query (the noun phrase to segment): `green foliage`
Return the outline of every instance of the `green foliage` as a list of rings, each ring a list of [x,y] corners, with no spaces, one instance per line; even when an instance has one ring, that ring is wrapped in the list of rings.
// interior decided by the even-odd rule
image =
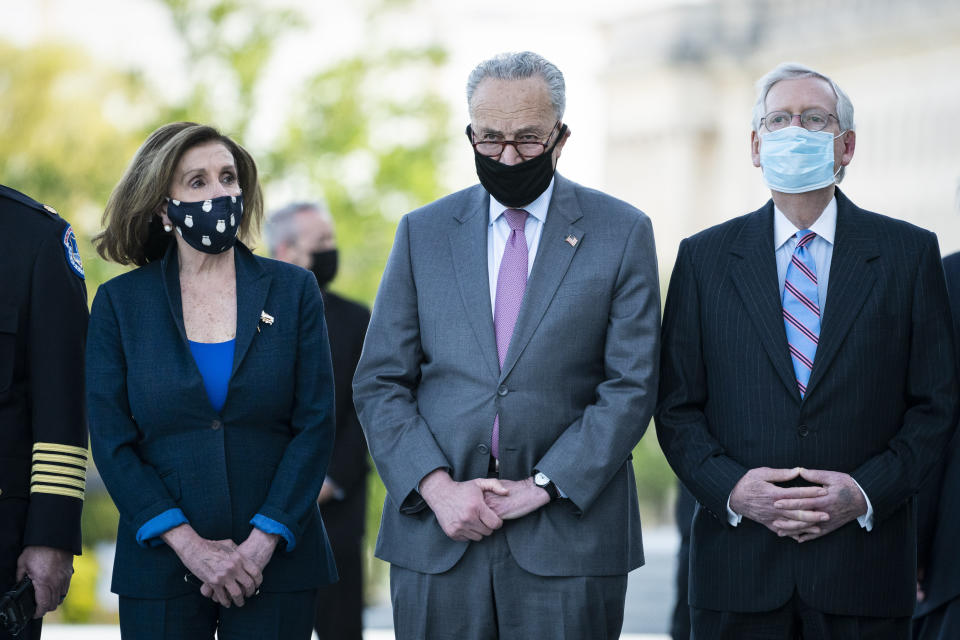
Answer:
[[[399,92],[383,90],[384,79],[408,87],[430,86],[429,78],[446,59],[445,54],[433,46],[419,49],[393,49],[380,54],[367,54],[350,57],[310,77],[291,102],[290,124],[273,149],[261,160],[265,174],[301,184],[317,185],[337,220],[342,267],[333,288],[350,297],[372,302],[392,241],[397,219],[404,213],[443,195],[438,168],[443,166],[449,141],[449,110],[441,95],[423,91]]]
[[[383,588],[386,583],[389,572],[389,564],[375,557],[374,553],[386,492],[385,488],[379,476],[376,472],[371,461],[370,467],[371,471],[368,481],[366,527],[363,545],[364,601],[369,604],[374,604],[383,600]]]
[[[97,284],[121,271],[95,258],[88,239],[99,229],[99,220],[107,197],[122,173],[128,160],[142,141],[142,133],[138,127],[138,106],[149,100],[149,93],[139,74],[103,67],[77,48],[55,43],[40,43],[22,50],[0,42],[0,92],[4,96],[0,114],[0,181],[54,207],[73,225],[77,233],[91,298]]]
[[[66,623],[89,623],[97,610],[96,591],[96,585],[99,569],[97,561],[92,549],[85,546],[82,555],[74,558],[74,574],[71,579],[70,586],[66,599],[58,609],[60,619]]]
[[[184,72],[194,87],[184,104],[169,104],[159,123],[180,120],[189,120],[214,124],[230,134],[244,139],[256,108],[255,91],[263,76],[264,70],[282,37],[305,25],[301,16],[292,10],[274,8],[252,0],[161,0],[169,12],[189,62]]]
[[[119,514],[117,509],[108,493],[104,489],[94,490],[88,489],[86,496],[81,519],[82,538],[85,545],[94,546],[101,542],[114,540],[116,536]]]
[[[641,508],[647,518],[646,523],[669,521],[672,517],[669,511],[672,507],[676,477],[666,461],[658,442],[652,421],[647,431],[633,451],[633,464]]]

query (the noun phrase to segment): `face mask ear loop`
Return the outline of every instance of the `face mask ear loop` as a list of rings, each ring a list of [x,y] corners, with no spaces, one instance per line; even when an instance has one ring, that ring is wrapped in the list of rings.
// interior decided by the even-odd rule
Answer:
[[[851,130],[843,130],[845,131],[841,131],[838,135],[834,136],[834,140],[835,140],[849,132]],[[835,182],[838,175],[843,168],[842,164],[834,173],[834,178]]]

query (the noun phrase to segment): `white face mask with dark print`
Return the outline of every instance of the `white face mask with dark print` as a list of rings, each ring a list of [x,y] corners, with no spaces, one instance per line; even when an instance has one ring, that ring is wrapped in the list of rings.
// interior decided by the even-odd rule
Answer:
[[[182,238],[193,248],[204,253],[219,254],[231,248],[236,243],[236,237],[243,214],[243,195],[224,196],[209,200],[193,202],[183,202],[167,197],[167,215]]]

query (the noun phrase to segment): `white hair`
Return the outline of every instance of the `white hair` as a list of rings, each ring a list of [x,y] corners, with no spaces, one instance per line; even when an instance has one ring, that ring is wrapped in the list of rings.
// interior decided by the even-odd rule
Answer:
[[[758,96],[752,111],[752,128],[759,135],[760,123],[766,112],[765,100],[769,92],[774,85],[782,80],[812,77],[824,80],[830,85],[837,99],[835,115],[838,121],[841,131],[855,131],[854,108],[849,96],[829,77],[799,63],[786,62],[780,64],[761,78],[757,83]],[[841,182],[845,173],[845,167],[841,167],[836,178],[837,183]]]
[[[296,221],[296,214],[305,211],[315,211],[324,216],[333,224],[333,219],[325,203],[321,201],[301,201],[290,203],[274,211],[268,217],[264,229],[264,233],[271,256],[275,256],[281,247],[295,244],[298,233]]]
[[[528,51],[516,53],[501,53],[478,64],[469,75],[466,88],[468,107],[472,115],[472,100],[475,90],[482,80],[489,78],[511,80],[528,78],[538,75],[544,79],[557,120],[562,120],[565,108],[565,84],[562,72],[553,64],[538,54]]]

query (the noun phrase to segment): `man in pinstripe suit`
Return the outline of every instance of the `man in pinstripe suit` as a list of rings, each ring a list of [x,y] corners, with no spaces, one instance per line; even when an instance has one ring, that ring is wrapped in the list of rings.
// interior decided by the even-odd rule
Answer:
[[[913,496],[947,444],[958,413],[958,393],[947,295],[935,235],[912,225],[860,209],[835,187],[856,149],[852,106],[846,94],[829,78],[801,65],[782,64],[761,79],[753,117],[752,154],[773,199],[756,211],[697,234],[681,244],[665,307],[657,430],[666,457],[698,502],[692,525],[689,597],[694,638],[907,639],[915,595],[916,543]]]

